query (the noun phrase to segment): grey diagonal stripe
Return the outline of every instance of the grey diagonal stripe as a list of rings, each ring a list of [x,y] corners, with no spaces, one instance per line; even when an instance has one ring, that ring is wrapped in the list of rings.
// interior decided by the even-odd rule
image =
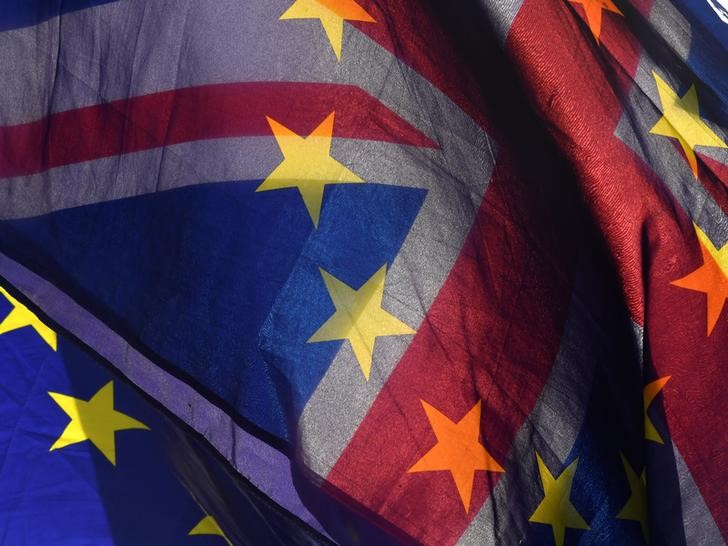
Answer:
[[[690,50],[691,38],[692,33],[690,24],[675,6],[668,0],[654,0],[650,13],[649,20],[650,26],[654,29],[654,33],[663,38],[665,46],[670,48],[675,55],[683,61],[687,61]]]
[[[367,58],[372,59],[374,81],[383,81],[387,85],[377,91],[377,98],[421,130],[429,123],[432,127],[427,133],[435,135],[442,150],[428,160],[423,158],[420,151],[408,150],[417,156],[402,164],[412,166],[424,161],[429,174],[412,174],[411,184],[428,189],[426,199],[398,255],[389,268],[382,307],[416,329],[420,325],[457,258],[477,212],[491,174],[496,153],[494,143],[445,96],[410,68],[395,59],[361,33],[350,33],[348,45],[354,51],[368,50]],[[299,443],[302,456],[308,467],[324,478],[330,472],[409,344],[413,336],[379,337],[375,345],[371,378],[366,382],[349,344],[344,344],[307,404],[299,421]],[[353,160],[354,166],[362,171],[376,167],[377,160],[371,161],[369,154],[362,154],[359,162]],[[400,104],[399,96],[403,88],[417,98],[407,106]],[[372,85],[362,80],[359,85]]]
[[[683,528],[685,533],[686,545],[703,545],[718,546],[726,544],[693,478],[691,473],[677,447],[673,441],[672,445],[677,469],[681,500],[682,518]]]
[[[662,116],[661,105],[653,72],[657,73],[679,94],[684,93],[694,81],[681,81],[677,75],[665,71],[665,63],[658,64],[644,51],[635,76],[635,82],[629,96],[627,105],[615,131],[616,135],[650,166],[694,222],[698,224],[719,248],[728,242],[728,220],[721,208],[700,181],[696,179],[676,140],[662,136],[650,134],[652,128]],[[649,20],[659,28],[673,27],[667,34],[675,38],[675,57],[685,58],[689,49],[689,26],[666,0],[660,0],[655,3]],[[698,147],[697,151],[728,165],[728,149]],[[725,130],[702,118],[725,142],[727,134]],[[698,160],[701,172],[707,167]],[[697,96],[700,100],[700,88]]]

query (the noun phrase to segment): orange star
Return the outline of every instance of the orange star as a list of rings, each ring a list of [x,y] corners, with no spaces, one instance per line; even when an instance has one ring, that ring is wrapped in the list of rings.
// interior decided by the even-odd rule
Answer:
[[[345,21],[356,21],[374,23],[374,19],[354,0],[296,0],[279,19],[284,20],[307,19],[319,19],[322,25],[337,58],[341,60],[341,54]]]
[[[686,289],[702,292],[707,295],[707,335],[710,336],[719,318],[728,295],[728,244],[724,245],[720,250],[716,249],[709,237],[696,225],[694,225],[703,258],[703,265],[688,275],[672,282],[671,284]]]
[[[475,474],[477,470],[500,472],[505,471],[486,450],[479,440],[481,417],[481,400],[460,420],[457,424],[423,400],[421,402],[437,439],[437,444],[433,447],[416,463],[407,471],[411,473],[417,472],[450,471],[466,512],[469,510]]]
[[[648,384],[644,387],[643,396],[644,426],[645,434],[645,438],[660,444],[664,444],[664,442],[648,415],[648,410],[650,405],[657,396],[664,388],[667,382],[670,380],[671,376],[665,376],[667,377],[660,378]]]
[[[569,0],[573,3],[578,3],[583,5],[588,25],[598,44],[601,30],[602,20],[602,11],[605,9],[619,15],[623,15],[619,9],[614,4],[612,0]]]

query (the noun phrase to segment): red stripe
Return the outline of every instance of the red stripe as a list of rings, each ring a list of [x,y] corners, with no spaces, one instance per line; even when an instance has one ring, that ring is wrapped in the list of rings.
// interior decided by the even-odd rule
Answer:
[[[437,147],[434,142],[361,89],[350,85],[264,82],[212,85],[172,90],[53,114],[41,120],[21,125],[0,127],[0,177],[26,175],[41,172],[54,167],[197,140],[232,137],[270,135],[270,128],[265,117],[270,116],[301,135],[309,134],[331,111],[336,111],[334,135],[338,137],[374,140],[424,147]]]
[[[577,173],[588,203],[606,237],[621,276],[628,305],[634,319],[642,325],[644,310],[644,292],[642,280],[641,227],[652,210],[662,207],[663,197],[656,194],[653,174],[630,149],[613,134],[623,111],[623,102],[632,86],[641,51],[638,39],[631,33],[627,19],[605,11],[599,45],[595,42],[579,11],[565,0],[544,5],[535,0],[526,0],[511,29],[507,45],[520,70],[538,111],[550,122],[553,136]],[[648,11],[648,0],[639,3],[641,11]]]
[[[522,65],[524,79],[529,85],[539,110],[553,125],[555,138],[572,159],[588,203],[608,243],[621,275],[625,293],[634,318],[646,327],[646,345],[657,377],[673,376],[662,395],[670,434],[681,452],[724,537],[728,531],[728,504],[725,500],[725,485],[728,481],[728,438],[719,420],[726,410],[722,387],[728,380],[728,371],[723,364],[728,343],[728,321],[725,310],[711,337],[706,338],[706,295],[671,286],[670,282],[689,273],[702,264],[699,249],[690,220],[665,187],[631,150],[613,134],[626,97],[612,91],[609,74],[614,75],[603,57],[579,53],[564,36],[568,32],[552,23],[556,4],[527,0],[511,32],[509,43],[515,57]],[[619,60],[625,75],[633,74],[639,50],[632,37],[632,50],[609,42],[608,33],[604,43],[612,56]],[[712,178],[702,181],[725,208],[725,178],[720,189]],[[725,170],[714,168],[711,177],[726,175]],[[607,25],[615,26],[620,21],[610,16]],[[715,167],[712,161],[705,158],[707,166]],[[644,134],[642,138],[662,138]]]

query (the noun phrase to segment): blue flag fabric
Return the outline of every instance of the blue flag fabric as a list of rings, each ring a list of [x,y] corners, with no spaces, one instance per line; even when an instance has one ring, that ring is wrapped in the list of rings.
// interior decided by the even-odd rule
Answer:
[[[44,328],[39,318],[29,318],[35,326],[27,325],[0,336],[0,372],[2,379],[0,446],[0,541],[7,545],[93,544],[98,545],[187,544],[191,545],[258,544],[294,544],[310,546],[326,544],[330,541],[275,504],[248,483],[232,474],[196,434],[182,429],[114,371],[86,349],[64,335],[52,335],[52,347],[36,330]],[[16,312],[21,304],[8,293],[0,299],[0,322]],[[100,414],[97,424],[72,428],[93,412]],[[116,418],[135,420],[114,424]],[[101,398],[108,392],[108,404]],[[96,399],[92,406],[82,406]]]

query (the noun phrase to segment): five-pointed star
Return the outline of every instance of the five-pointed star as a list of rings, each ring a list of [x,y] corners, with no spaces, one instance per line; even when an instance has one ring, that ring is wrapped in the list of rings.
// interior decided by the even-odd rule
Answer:
[[[698,166],[695,151],[695,146],[703,146],[724,148],[728,147],[720,138],[700,117],[697,93],[694,83],[681,99],[676,93],[660,76],[653,72],[662,106],[663,115],[651,129],[649,133],[677,139],[685,154],[695,177],[698,178]]]
[[[366,380],[370,377],[375,339],[381,336],[406,335],[416,333],[413,329],[386,311],[381,307],[383,296],[387,268],[385,263],[360,289],[355,290],[321,269],[321,274],[336,311],[311,337],[307,342],[318,342],[348,339]]]
[[[710,336],[718,321],[728,295],[728,243],[718,250],[707,235],[696,225],[694,225],[704,264],[686,276],[671,282],[672,285],[691,290],[705,293],[707,297],[707,335]]]
[[[257,192],[289,188],[297,188],[303,199],[307,210],[315,226],[318,227],[325,186],[331,184],[354,183],[363,183],[362,179],[335,159],[330,155],[335,113],[333,112],[307,137],[302,137],[271,118],[267,119],[282,153],[285,158],[270,174],[256,190]]]
[[[570,501],[570,496],[578,459],[572,462],[561,474],[558,478],[554,478],[537,452],[536,454],[539,472],[544,492],[544,498],[538,506],[536,510],[529,519],[530,522],[546,524],[552,526],[556,546],[563,546],[565,538],[565,529],[570,528],[586,530],[590,528]]]
[[[643,393],[643,401],[644,423],[645,438],[660,444],[664,443],[659,433],[649,417],[647,412],[649,407],[655,398],[663,389],[666,383],[670,380],[671,376],[666,376],[651,382],[645,386]]]
[[[113,380],[102,387],[88,402],[66,395],[52,392],[48,393],[53,399],[72,420],[49,450],[51,451],[87,440],[91,441],[114,466],[116,462],[115,431],[138,429],[150,430],[146,425],[124,414],[113,409]]]
[[[497,472],[505,471],[486,450],[479,440],[481,423],[481,400],[458,422],[456,423],[423,400],[421,402],[438,442],[408,470],[409,473],[439,471],[449,471],[455,483],[457,490],[466,512],[469,511],[475,475],[477,470]]]
[[[56,333],[39,320],[38,317],[16,299],[11,296],[4,288],[0,287],[0,292],[10,303],[14,307],[11,311],[0,323],[0,335],[27,326],[31,326],[50,347],[55,351],[57,350],[57,337]]]
[[[354,0],[296,0],[292,6],[280,17],[281,20],[304,19],[319,19],[322,25],[336,56],[340,61],[342,48],[344,20],[367,22],[372,23],[376,21]]]
[[[198,535],[209,535],[222,537],[229,546],[233,546],[231,542],[223,532],[215,518],[210,515],[206,515],[188,534],[189,536]]]
[[[616,517],[620,519],[636,521],[640,523],[645,543],[649,545],[649,537],[646,484],[646,469],[644,469],[639,477],[621,452],[620,454],[629,484],[631,493],[628,500]]]
[[[583,5],[588,25],[596,41],[599,42],[602,23],[602,14],[603,10],[607,10],[618,15],[622,15],[621,11],[615,6],[612,0],[569,0],[573,3],[578,3]]]

